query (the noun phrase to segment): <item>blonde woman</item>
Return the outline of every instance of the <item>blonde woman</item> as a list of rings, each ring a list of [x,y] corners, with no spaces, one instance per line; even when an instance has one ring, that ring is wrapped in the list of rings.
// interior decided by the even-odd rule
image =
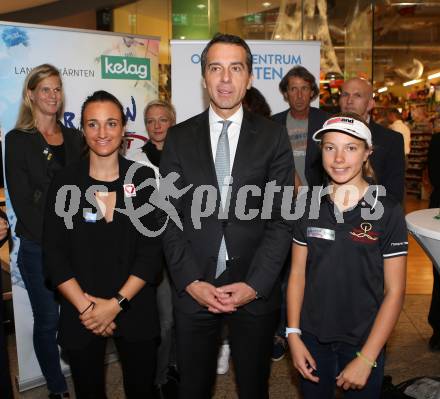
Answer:
[[[59,122],[63,108],[63,93],[61,77],[58,70],[53,65],[43,64],[33,69],[26,78],[23,90],[23,96],[16,127],[6,135],[5,167],[8,193],[17,218],[15,233],[20,239],[17,264],[29,296],[34,318],[33,337],[34,349],[52,399],[69,397],[66,382],[61,371],[59,353],[56,338],[59,314],[53,291],[47,288],[42,269],[42,251],[41,244],[46,194],[52,178],[56,172],[68,164],[79,159],[82,145],[81,133],[74,129],[67,128]]]
[[[158,173],[159,164],[168,129],[176,123],[176,112],[172,104],[161,100],[153,100],[146,105],[144,112],[144,122],[148,135],[149,139],[144,146],[137,151],[131,158],[131,160],[146,164],[154,169]]]
[[[157,390],[163,394],[167,391],[175,390],[178,379],[174,347],[174,325],[171,288],[167,271],[164,271],[162,278],[157,290],[157,300],[161,330],[161,342],[158,349],[158,355],[155,382]],[[161,100],[153,100],[148,103],[144,111],[144,121],[149,139],[145,145],[132,155],[131,160],[139,162],[152,168],[155,172],[158,179],[160,160],[168,129],[176,123],[176,112],[172,104]]]

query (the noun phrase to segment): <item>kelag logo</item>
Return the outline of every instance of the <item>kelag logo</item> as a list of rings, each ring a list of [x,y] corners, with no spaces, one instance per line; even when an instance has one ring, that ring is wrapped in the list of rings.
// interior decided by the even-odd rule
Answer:
[[[101,77],[104,79],[117,79],[140,80],[150,80],[150,59],[131,57],[101,55]]]

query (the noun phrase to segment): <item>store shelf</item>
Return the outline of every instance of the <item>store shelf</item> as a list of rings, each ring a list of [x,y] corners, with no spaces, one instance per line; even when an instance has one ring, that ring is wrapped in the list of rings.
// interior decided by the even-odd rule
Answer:
[[[417,194],[420,198],[422,196],[423,182],[423,174],[426,167],[428,151],[430,142],[432,135],[432,125],[429,121],[423,122],[415,122],[411,128],[411,150],[408,156],[407,173],[405,177],[406,193]]]

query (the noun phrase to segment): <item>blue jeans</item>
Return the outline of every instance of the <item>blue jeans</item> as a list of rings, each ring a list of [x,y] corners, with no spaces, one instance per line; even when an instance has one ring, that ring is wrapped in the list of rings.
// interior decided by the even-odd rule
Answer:
[[[41,246],[37,243],[21,237],[17,260],[17,264],[24,283],[27,290],[34,317],[33,338],[34,350],[42,372],[46,380],[48,389],[51,393],[62,393],[67,391],[67,385],[61,370],[59,350],[56,339],[58,327],[59,313],[59,306],[55,299],[54,292],[47,287],[43,273],[42,250]]]
[[[361,351],[361,346],[355,346],[341,342],[325,343],[320,343],[315,336],[303,331],[302,338],[305,345],[317,363],[317,375],[320,379],[317,384],[301,377],[301,386],[304,399],[335,399],[336,376],[345,368],[345,366],[356,357],[356,352]],[[357,399],[379,399],[381,395],[381,389],[384,370],[384,351],[382,351],[377,359],[377,367],[373,368],[368,380],[364,388],[360,390],[350,390],[344,391],[344,398]]]

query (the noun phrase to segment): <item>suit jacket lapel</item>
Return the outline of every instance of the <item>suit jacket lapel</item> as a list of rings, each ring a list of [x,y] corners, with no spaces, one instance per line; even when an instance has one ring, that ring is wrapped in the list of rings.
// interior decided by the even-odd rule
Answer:
[[[236,185],[241,175],[249,166],[249,149],[252,147],[256,130],[252,116],[250,113],[244,110],[243,118],[237,148],[235,155],[232,171],[233,183],[233,193],[237,189]],[[214,160],[212,154],[212,149],[210,137],[209,114],[208,109],[200,116],[197,127],[195,126],[196,135],[196,140],[198,147],[198,152],[200,159],[200,165],[205,168],[205,172],[209,181],[218,189]]]
[[[209,114],[209,109],[201,114],[198,120],[198,124],[194,127],[196,135],[196,142],[198,147],[198,151],[200,164],[203,169],[204,170],[209,182],[216,186],[218,189],[214,160],[212,154],[212,149],[210,137]]]
[[[237,148],[235,155],[232,172],[233,182],[233,192],[235,192],[234,188],[236,188],[237,181],[242,174],[249,168],[249,154],[251,153],[250,148],[253,146],[255,138],[256,130],[253,119],[251,114],[244,109],[243,119],[241,127],[240,132]]]

